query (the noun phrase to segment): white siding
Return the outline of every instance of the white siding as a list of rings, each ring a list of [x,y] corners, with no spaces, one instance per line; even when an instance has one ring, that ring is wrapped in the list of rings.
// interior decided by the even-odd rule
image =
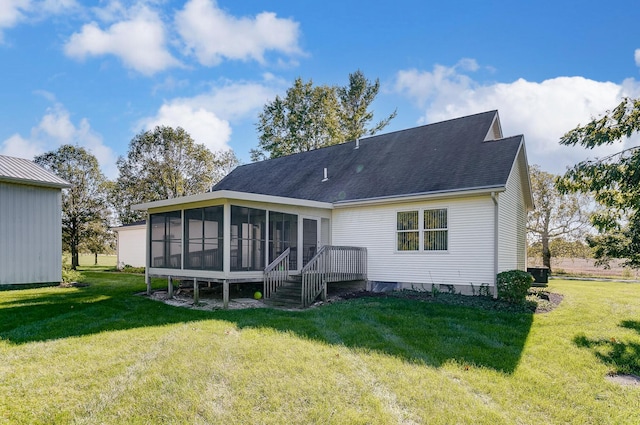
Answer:
[[[61,282],[61,262],[62,252],[61,229],[61,189],[0,182],[0,284]]]
[[[118,267],[121,267],[125,265],[136,267],[145,267],[146,263],[146,225],[124,227],[116,229],[117,233],[117,257]]]
[[[498,208],[499,212],[498,263],[498,272],[515,269],[525,270],[526,266],[526,221],[527,215],[523,191],[523,178],[526,178],[526,165],[524,163],[522,150],[518,155],[507,182],[506,191],[499,195]]]
[[[333,210],[332,231],[332,245],[364,246],[368,251],[368,277],[370,281],[403,283],[402,287],[421,289],[430,289],[432,284],[465,286],[486,284],[494,285],[494,203],[489,195],[466,198],[396,204],[381,206],[365,206]],[[448,208],[448,252],[396,252],[396,219],[398,211],[427,208]]]

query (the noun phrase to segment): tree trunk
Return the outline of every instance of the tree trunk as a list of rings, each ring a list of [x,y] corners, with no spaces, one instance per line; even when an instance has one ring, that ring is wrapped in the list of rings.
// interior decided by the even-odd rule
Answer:
[[[549,273],[551,273],[551,254],[549,246],[549,238],[544,236],[542,238],[542,254],[543,266],[548,268],[549,269]]]
[[[97,266],[98,264],[98,254],[96,251],[94,254],[94,266]]]
[[[78,249],[79,243],[78,228],[75,222],[72,222],[72,227],[71,232],[72,232],[70,248],[71,250],[71,268],[76,271],[79,264],[79,256]]]

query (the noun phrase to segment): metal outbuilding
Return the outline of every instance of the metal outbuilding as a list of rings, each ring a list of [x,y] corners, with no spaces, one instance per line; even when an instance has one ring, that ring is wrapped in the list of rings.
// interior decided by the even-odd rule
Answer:
[[[27,159],[0,155],[0,285],[60,282],[61,278],[62,238],[62,189],[70,187],[69,183]]]

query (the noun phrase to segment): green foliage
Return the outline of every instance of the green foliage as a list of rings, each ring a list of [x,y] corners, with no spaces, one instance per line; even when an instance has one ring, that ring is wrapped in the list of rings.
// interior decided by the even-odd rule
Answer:
[[[205,192],[224,175],[239,163],[232,151],[213,153],[203,144],[196,143],[186,131],[179,127],[175,129],[167,126],[158,126],[153,130],[140,133],[131,140],[127,156],[119,158],[117,162],[119,176],[110,189],[112,203],[121,223],[125,224],[144,219],[144,213],[131,210],[131,206],[135,204],[173,198]]]
[[[535,209],[528,213],[527,230],[530,243],[540,242],[540,255],[544,266],[551,269],[551,255],[559,256],[559,252],[552,251],[550,244],[561,238],[570,238],[577,239],[583,237],[589,222],[589,200],[587,196],[577,193],[561,194],[555,186],[555,180],[557,176],[543,171],[536,165],[532,165],[529,169],[532,192]]]
[[[591,249],[587,243],[580,240],[569,241],[560,237],[550,241],[549,246],[549,250],[553,258],[579,258],[590,259],[594,257]],[[530,258],[542,256],[542,246],[541,242],[536,242],[528,246],[528,254]]]
[[[34,162],[51,171],[71,184],[72,188],[63,190],[62,197],[62,235],[63,249],[71,251],[71,266],[74,270],[79,264],[78,256],[81,243],[86,243],[97,234],[103,235],[108,233],[108,223],[111,215],[107,207],[107,180],[100,170],[97,158],[82,147],[71,145],[64,145],[56,150],[35,157]],[[99,243],[95,238],[93,242]]]
[[[519,270],[511,270],[509,271],[502,272],[497,275],[497,282],[498,298],[515,304],[521,304],[525,302],[528,291],[534,280],[533,276],[526,272]]]
[[[336,91],[339,103],[339,110],[338,112],[342,137],[344,141],[356,140],[366,135],[372,135],[377,133],[387,126],[392,119],[396,117],[398,111],[395,111],[386,118],[377,123],[374,127],[367,129],[369,122],[373,121],[374,113],[368,109],[375,99],[379,91],[380,85],[378,78],[373,83],[365,77],[362,71],[358,70],[349,75],[349,84],[344,87],[337,87]]]
[[[588,238],[588,243],[594,250],[596,257],[601,264],[607,264],[611,258],[622,258],[627,260],[626,266],[640,269],[640,146],[633,146],[601,159],[582,161],[566,172],[556,183],[560,193],[573,193],[580,192],[589,194],[604,208],[591,218],[592,224],[601,232],[601,236]],[[589,148],[621,142],[640,130],[640,99],[624,99],[617,107],[585,125],[576,127],[561,138],[560,143],[566,145],[580,145]]]
[[[144,274],[145,272],[145,267],[136,267],[126,264],[121,268],[119,270],[122,272],[127,273]]]
[[[84,278],[83,274],[76,270],[71,267],[68,256],[63,256],[62,269],[62,283],[67,284],[78,282],[82,281]]]
[[[373,83],[366,79],[363,73],[359,70],[349,75],[349,83],[347,87],[326,86],[314,86],[312,81],[304,82],[301,78],[297,78],[292,87],[288,89],[284,98],[276,96],[275,100],[265,105],[257,123],[259,138],[258,148],[251,151],[252,160],[256,161],[267,158],[275,158],[337,144],[374,134],[383,129],[396,115],[396,111],[370,129],[366,127],[373,118],[373,113],[369,109],[379,90],[379,79]]]

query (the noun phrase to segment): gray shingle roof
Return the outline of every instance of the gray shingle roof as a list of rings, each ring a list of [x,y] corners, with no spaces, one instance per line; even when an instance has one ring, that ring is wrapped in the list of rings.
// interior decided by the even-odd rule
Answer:
[[[10,182],[40,186],[62,188],[66,188],[71,187],[69,183],[41,167],[31,161],[26,159],[0,155],[0,181]]]
[[[371,137],[361,140],[357,150],[354,142],[347,143],[283,157],[245,165],[238,167],[215,186],[212,190],[229,190],[326,202],[350,201],[380,198],[505,186],[511,169],[523,140],[523,136],[484,141],[497,115],[497,110],[479,114]],[[323,168],[327,168],[328,180],[323,182]]]

